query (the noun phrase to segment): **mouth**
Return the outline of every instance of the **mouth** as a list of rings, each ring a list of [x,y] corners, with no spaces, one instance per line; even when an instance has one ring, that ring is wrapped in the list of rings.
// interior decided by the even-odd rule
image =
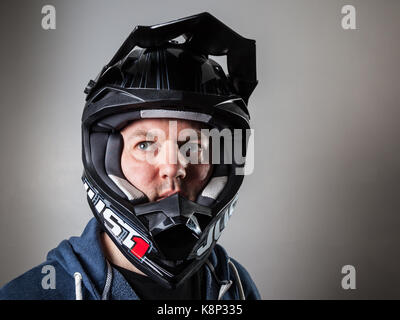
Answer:
[[[180,190],[170,190],[166,192],[165,192],[158,197],[157,196],[156,201],[159,201],[164,199],[172,195],[180,192]]]

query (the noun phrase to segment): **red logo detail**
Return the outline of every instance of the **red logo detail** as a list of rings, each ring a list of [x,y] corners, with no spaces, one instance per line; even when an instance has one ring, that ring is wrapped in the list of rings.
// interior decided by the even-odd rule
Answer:
[[[139,237],[133,237],[132,239],[135,243],[135,244],[130,251],[134,255],[139,259],[143,259],[142,258],[145,254],[147,251],[149,247],[149,245],[146,241]]]

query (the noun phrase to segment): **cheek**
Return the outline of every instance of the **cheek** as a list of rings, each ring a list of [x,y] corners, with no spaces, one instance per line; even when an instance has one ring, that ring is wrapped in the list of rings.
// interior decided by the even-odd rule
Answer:
[[[197,196],[207,183],[211,175],[212,171],[212,167],[208,164],[198,164],[200,165],[195,165],[191,167],[188,171],[188,175],[186,181],[186,189],[188,193],[189,200],[195,201]]]
[[[121,168],[123,173],[128,180],[128,181],[147,195],[148,195],[148,190],[151,190],[155,181],[156,171],[154,167],[150,164],[144,161],[138,161],[127,152],[123,151],[121,158]]]
[[[198,164],[200,165],[195,165],[191,168],[190,169],[190,175],[189,179],[191,183],[196,183],[199,187],[200,190],[208,180],[212,172],[212,170],[211,165],[207,164]]]

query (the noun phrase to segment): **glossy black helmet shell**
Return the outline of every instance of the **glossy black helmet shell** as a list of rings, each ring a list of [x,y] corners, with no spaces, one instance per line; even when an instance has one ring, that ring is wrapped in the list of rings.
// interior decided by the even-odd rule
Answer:
[[[194,203],[178,195],[153,203],[148,203],[147,197],[126,180],[120,167],[120,158],[123,142],[119,131],[131,121],[147,118],[170,118],[200,121],[210,127],[245,130],[250,128],[247,106],[248,99],[257,83],[255,72],[255,41],[243,38],[207,12],[194,16],[150,27],[136,27],[110,62],[102,70],[96,80],[91,80],[85,90],[87,97],[82,117],[82,155],[84,167],[83,180],[88,196],[89,204],[95,216],[125,257],[139,269],[157,281],[171,287],[178,285],[198,269],[210,253],[234,208],[243,176],[235,174],[235,169],[244,165],[235,163],[215,165],[212,178]],[[170,230],[182,231],[182,236],[191,244],[175,254],[166,244],[173,234]],[[219,65],[207,56],[227,54],[228,76]],[[242,137],[245,155],[248,136],[244,133]],[[181,35],[186,41],[178,44],[174,39]]]

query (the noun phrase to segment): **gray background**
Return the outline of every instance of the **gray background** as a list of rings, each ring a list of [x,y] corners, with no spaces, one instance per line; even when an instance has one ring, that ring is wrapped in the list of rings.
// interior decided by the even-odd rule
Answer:
[[[398,246],[400,241],[400,145],[400,67],[400,1],[335,1],[302,0],[298,1],[217,1],[213,0],[191,1],[184,0],[166,1],[1,1],[0,148],[1,152],[0,235],[0,286],[43,261],[47,252],[65,238],[81,233],[88,220],[92,217],[80,179],[82,173],[80,135],[80,120],[84,97],[83,90],[89,79],[94,78],[135,26],[159,23],[205,11],[209,11],[242,35],[257,40],[257,58],[259,84],[250,100],[253,127],[255,131],[255,172],[245,178],[237,208],[220,240],[222,245],[249,270],[264,299],[400,298],[400,259]],[[44,31],[41,27],[41,7],[46,4],[54,4],[57,11],[57,30]],[[357,11],[357,30],[342,30],[341,25],[341,6],[353,4]],[[357,290],[341,289],[341,267],[347,264],[355,265],[357,273]]]

